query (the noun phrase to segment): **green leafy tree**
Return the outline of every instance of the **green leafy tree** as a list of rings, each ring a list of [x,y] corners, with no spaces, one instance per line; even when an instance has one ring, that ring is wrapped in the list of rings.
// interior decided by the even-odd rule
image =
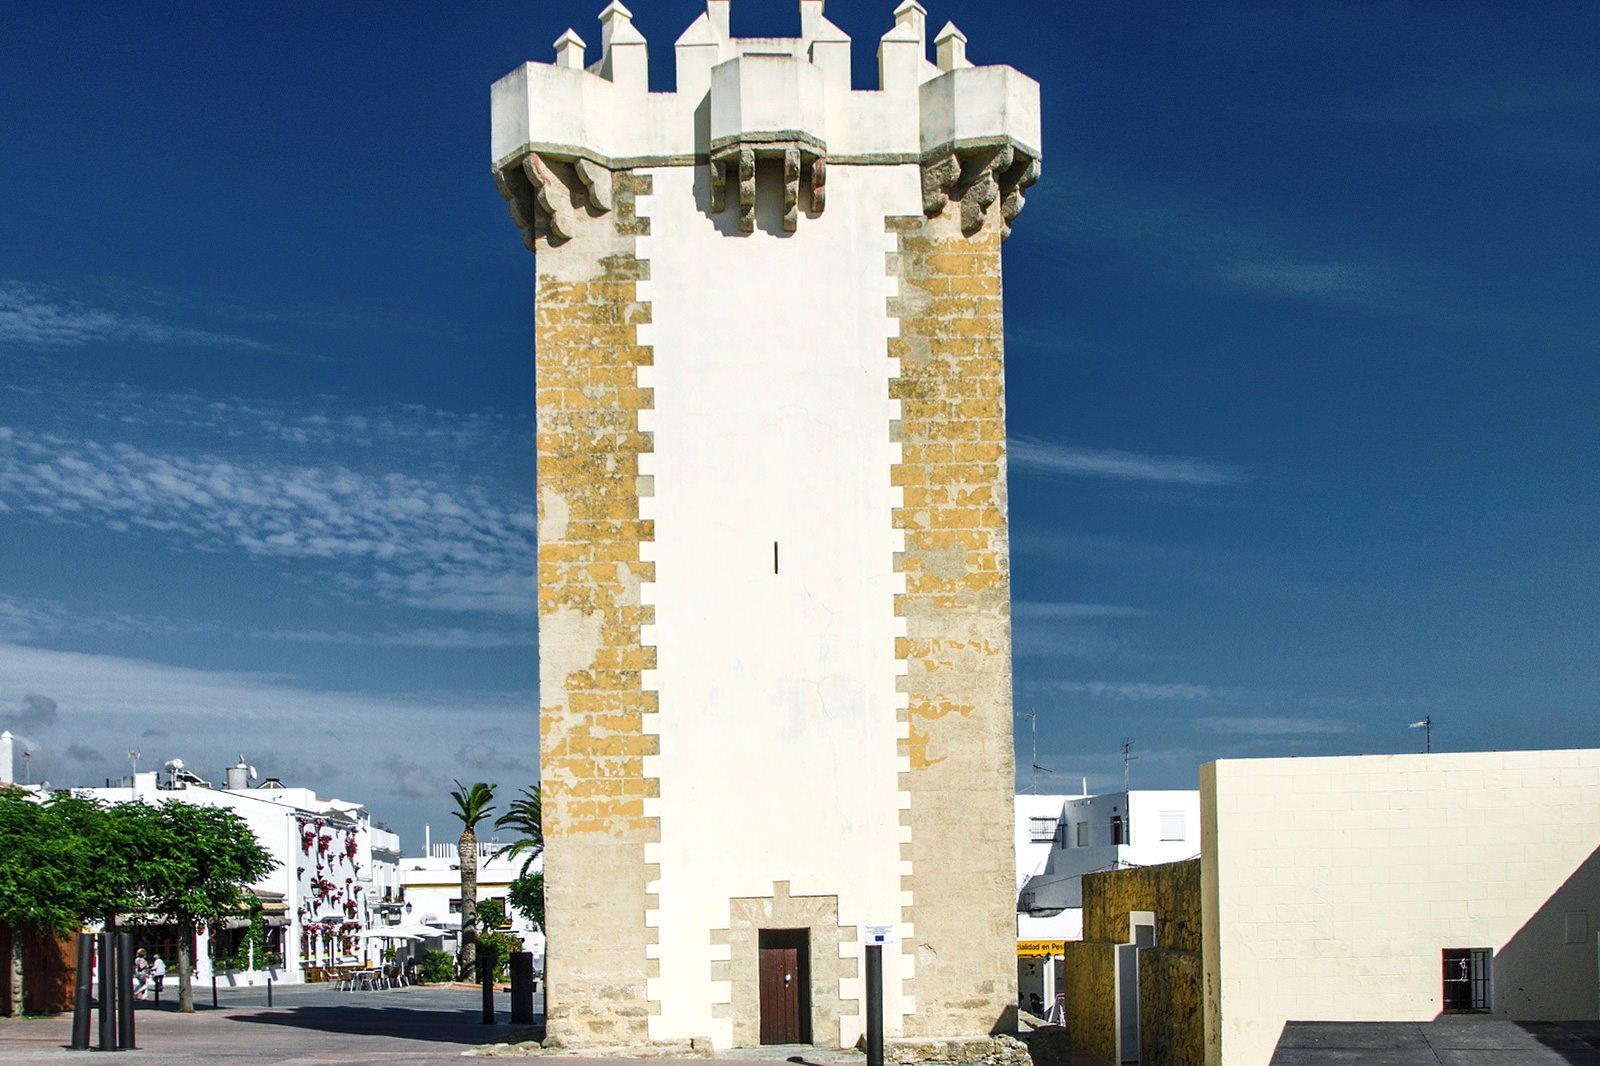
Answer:
[[[542,829],[542,790],[539,783],[520,790],[520,796],[511,803],[505,813],[494,822],[498,830],[507,830],[514,834],[512,841],[499,848],[493,855],[497,859],[506,856],[522,859],[519,876],[527,876],[534,861],[541,855],[544,848]]]
[[[127,907],[130,897],[119,853],[122,840],[108,811],[96,802],[57,792],[41,803],[23,790],[0,787],[0,923],[13,929],[11,965],[14,1013],[20,1013],[24,1005],[23,930],[63,938],[81,930],[88,920],[103,919],[112,927],[118,913]]]
[[[10,928],[12,949],[10,960],[12,992],[11,1014],[21,1015],[24,1001],[23,946],[25,928],[64,936],[79,927],[79,918],[66,895],[55,890],[73,878],[72,857],[67,855],[60,823],[22,790],[0,789],[0,922]]]
[[[459,974],[469,980],[475,975],[477,938],[476,909],[478,849],[476,830],[487,819],[493,810],[494,786],[479,781],[468,788],[456,780],[456,788],[451,794],[457,808],[452,814],[464,825],[458,841],[458,850],[461,884],[461,946],[459,958]]]
[[[509,886],[507,900],[512,909],[523,915],[537,930],[544,931],[544,874],[536,872],[519,877]]]
[[[479,904],[477,908],[476,918],[479,929],[480,935],[486,935],[496,931],[508,924],[505,902],[499,899],[488,899]]]
[[[136,859],[135,887],[144,913],[166,917],[179,927],[178,950],[179,1012],[193,1013],[193,939],[197,928],[245,913],[248,886],[274,869],[278,863],[262,848],[243,819],[231,810],[167,801],[153,807],[140,803],[118,804],[111,812],[125,823]]]

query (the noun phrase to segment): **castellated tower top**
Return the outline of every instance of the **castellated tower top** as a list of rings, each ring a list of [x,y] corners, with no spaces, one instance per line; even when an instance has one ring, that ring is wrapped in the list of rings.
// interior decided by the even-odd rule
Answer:
[[[735,38],[730,34],[729,0],[707,0],[707,10],[676,41],[676,92],[652,93],[648,90],[649,46],[621,0],[612,0],[601,13],[601,55],[589,64],[586,43],[570,28],[556,42],[554,63],[525,63],[493,87],[492,153],[496,178],[531,248],[537,231],[564,240],[585,215],[610,211],[610,180],[602,172],[646,167],[709,165],[713,211],[725,210],[729,184],[737,186],[741,229],[754,228],[756,165],[765,158],[784,168],[788,230],[797,227],[802,184],[815,214],[825,209],[827,167],[916,164],[923,168],[924,208],[931,218],[959,202],[964,230],[974,233],[996,199],[1003,199],[1005,232],[1022,207],[1023,191],[1038,179],[1041,156],[1038,83],[1008,66],[974,66],[966,56],[967,38],[950,23],[934,38],[931,62],[926,9],[916,0],[903,0],[878,48],[879,88],[857,91],[851,84],[851,39],[824,16],[824,0],[800,0],[800,38]]]

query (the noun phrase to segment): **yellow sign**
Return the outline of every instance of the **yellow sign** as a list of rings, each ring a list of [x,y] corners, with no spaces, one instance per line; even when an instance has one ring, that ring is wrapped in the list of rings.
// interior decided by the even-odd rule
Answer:
[[[1019,940],[1017,946],[1018,957],[1048,957],[1064,954],[1064,941],[1058,940]]]

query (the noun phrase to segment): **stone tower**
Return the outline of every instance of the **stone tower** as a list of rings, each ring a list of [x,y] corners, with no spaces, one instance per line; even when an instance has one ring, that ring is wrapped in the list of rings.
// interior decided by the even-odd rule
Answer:
[[[799,39],[733,39],[727,0],[713,0],[676,43],[676,92],[648,91],[648,45],[620,1],[604,8],[598,61],[570,29],[557,42],[554,64],[524,64],[493,87],[494,176],[536,262],[539,650],[551,1036],[579,1048],[708,1038],[718,1047],[790,1041],[849,1046],[864,1032],[864,943],[883,937],[889,1036],[981,1035],[1008,1021],[1015,1002],[1011,675],[1000,248],[1040,167],[1038,84],[1006,66],[974,67],[954,25],[928,44],[925,8],[905,0],[879,46],[880,88],[852,89],[850,39],[824,17],[822,0],[802,0]]]

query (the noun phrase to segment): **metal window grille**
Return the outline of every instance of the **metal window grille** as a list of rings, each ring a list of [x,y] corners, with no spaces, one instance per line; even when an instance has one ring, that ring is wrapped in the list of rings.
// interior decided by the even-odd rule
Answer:
[[[1449,1013],[1485,1013],[1491,1010],[1490,996],[1492,951],[1486,949],[1444,949],[1443,954],[1443,1009]]]
[[[1055,839],[1057,819],[1048,817],[1032,817],[1030,821],[1030,838],[1032,843],[1042,843],[1051,842]]]

